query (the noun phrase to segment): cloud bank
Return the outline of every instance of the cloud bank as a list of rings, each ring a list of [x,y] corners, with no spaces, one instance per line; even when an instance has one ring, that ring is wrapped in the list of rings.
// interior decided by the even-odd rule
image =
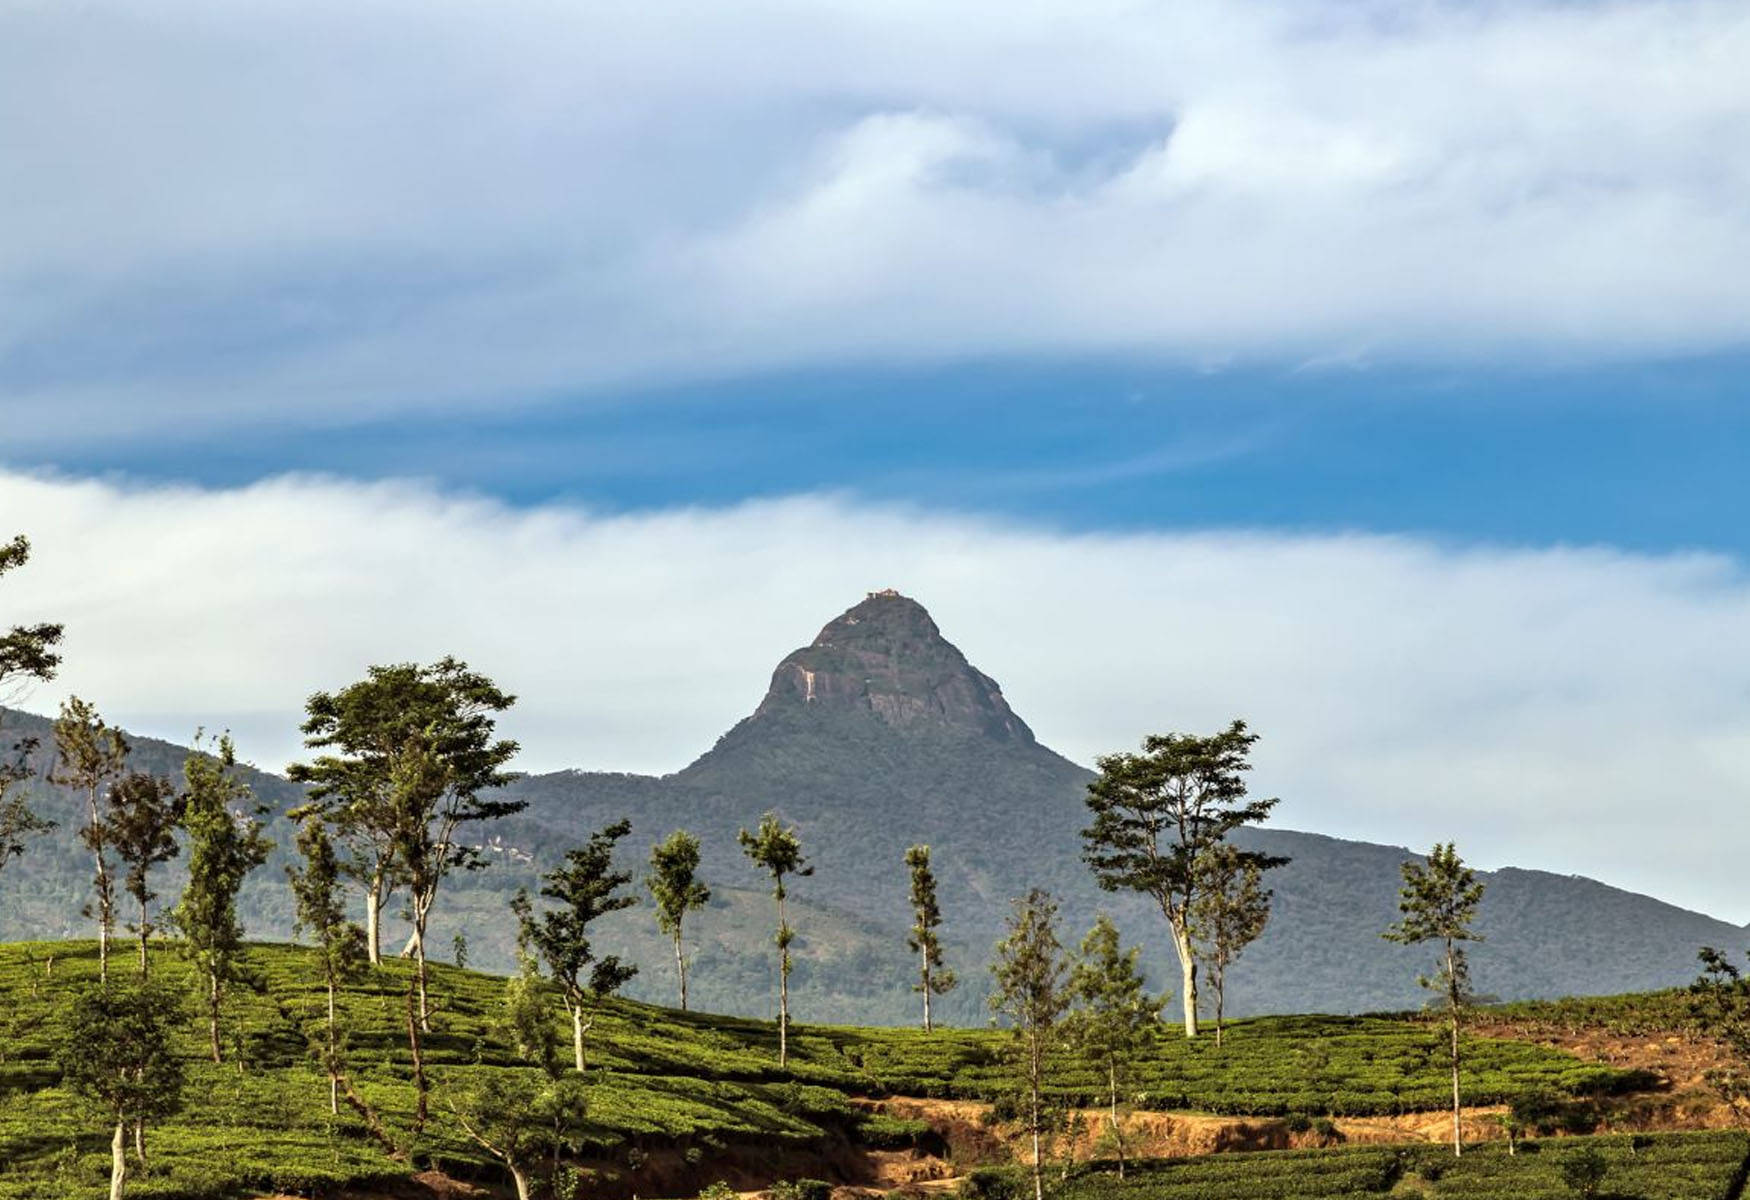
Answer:
[[[195,429],[246,421],[339,423],[419,407],[535,402],[613,387],[805,367],[1038,355],[1141,355],[1169,362],[1580,359],[1739,348],[1750,330],[1750,95],[1750,11],[1734,0],[1430,3],[1407,0],[1055,0],[1045,3],[662,2],[636,5],[389,3],[64,4],[24,0],[0,6],[0,139],[9,166],[0,219],[0,393],[13,446],[50,446],[69,436],[137,436],[173,412]]]
[[[1604,550],[1459,548],[1400,538],[1212,534],[1078,535],[808,495],[723,509],[608,515],[557,507],[520,511],[415,485],[281,478],[234,491],[138,489],[107,482],[0,473],[0,535],[23,529],[36,543],[31,565],[0,583],[0,623],[59,618],[68,626],[64,677],[26,702],[44,712],[71,690],[138,732],[183,740],[198,726],[234,728],[246,755],[276,770],[295,755],[302,697],[353,681],[369,663],[460,655],[522,697],[505,727],[525,744],[524,769],[677,770],[756,704],[777,661],[869,590],[892,585],[926,603],[949,638],[997,680],[1043,741],[1083,762],[1163,729],[1210,730],[1241,714],[1261,733],[1255,786],[1282,797],[1281,825],[1420,847],[1454,837],[1473,862],[1580,872],[1742,921],[1740,856],[1750,769],[1750,581],[1739,563],[1711,555],[1633,556]]]

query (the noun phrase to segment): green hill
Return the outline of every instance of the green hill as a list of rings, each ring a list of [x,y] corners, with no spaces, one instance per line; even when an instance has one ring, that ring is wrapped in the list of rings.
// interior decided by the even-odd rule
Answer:
[[[987,1029],[941,1031],[805,1026],[793,1033],[791,1069],[777,1069],[774,1027],[748,1019],[690,1014],[617,1000],[608,1004],[591,1035],[590,1114],[574,1160],[591,1173],[591,1195],[689,1196],[716,1178],[744,1187],[807,1176],[856,1182],[876,1149],[921,1144],[930,1130],[872,1112],[870,1102],[895,1094],[977,1100],[1001,1096],[1003,1033]],[[350,1032],[351,1075],[406,1156],[393,1158],[351,1110],[328,1113],[326,1080],[310,1053],[323,1014],[323,996],[305,950],[257,944],[247,954],[256,985],[238,991],[230,1012],[230,1062],[212,1064],[192,1008],[178,1045],[189,1073],[185,1107],[150,1135],[152,1170],[129,1194],[162,1197],[232,1197],[268,1190],[311,1195],[383,1183],[432,1166],[464,1178],[497,1179],[497,1170],[447,1115],[445,1098],[491,1077],[530,1078],[498,1020],[505,979],[445,966],[434,971],[436,1019],[424,1056],[437,1088],[430,1125],[412,1132],[413,1091],[403,1030],[406,965],[395,962],[344,992],[339,1010]],[[1289,1017],[1239,1021],[1222,1051],[1163,1026],[1139,1070],[1145,1108],[1252,1114],[1265,1121],[1439,1109],[1446,1097],[1438,1038],[1420,1021],[1393,1018]],[[61,1087],[54,1054],[64,1006],[97,975],[94,942],[0,945],[0,1199],[97,1195],[106,1177],[108,1142],[104,1118]],[[1467,1103],[1503,1102],[1531,1090],[1592,1097],[1637,1085],[1641,1077],[1522,1042],[1477,1040],[1468,1048]],[[1053,1089],[1067,1101],[1095,1101],[1100,1081],[1067,1059],[1055,1065]],[[156,947],[154,973],[179,987],[191,982],[171,943]],[[113,968],[125,978],[133,965],[119,958]]]

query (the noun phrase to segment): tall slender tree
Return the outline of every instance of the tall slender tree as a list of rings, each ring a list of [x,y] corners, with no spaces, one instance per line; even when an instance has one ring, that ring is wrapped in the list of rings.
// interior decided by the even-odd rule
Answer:
[[[1089,786],[1086,802],[1094,820],[1083,832],[1083,856],[1103,890],[1133,890],[1153,898],[1166,920],[1180,965],[1186,1037],[1198,1035],[1197,959],[1191,933],[1191,912],[1198,896],[1197,857],[1242,826],[1265,821],[1278,800],[1248,798],[1245,780],[1250,749],[1259,738],[1237,719],[1224,731],[1208,736],[1172,733],[1147,736],[1141,754],[1119,753],[1098,758],[1099,775]],[[1284,864],[1287,859],[1241,850],[1242,860],[1266,869]]]
[[[789,1011],[788,979],[791,972],[790,949],[794,940],[794,932],[787,922],[786,910],[787,888],[785,881],[788,876],[806,877],[812,875],[813,867],[807,864],[796,829],[782,824],[774,812],[767,811],[763,816],[757,831],[739,830],[738,841],[748,858],[771,877],[777,909],[777,930],[775,941],[779,954],[779,1067],[787,1066]]]
[[[1015,901],[1007,923],[1007,936],[996,945],[992,970],[995,986],[989,1000],[992,1010],[1009,1021],[1014,1033],[1013,1056],[1020,1088],[1024,1129],[1032,1143],[1031,1170],[1035,1200],[1043,1200],[1046,1141],[1053,1126],[1053,1115],[1046,1101],[1047,1070],[1051,1054],[1062,1038],[1062,1019],[1071,1001],[1066,976],[1068,970],[1057,933],[1057,903],[1048,893],[1037,888]]]
[[[931,867],[930,846],[920,844],[908,848],[904,858],[910,874],[910,900],[914,921],[906,942],[911,952],[919,956],[919,982],[914,987],[923,997],[923,1026],[926,1032],[933,1032],[932,997],[952,990],[959,983],[954,973],[945,967],[938,930],[942,923],[935,876]]]
[[[53,728],[58,762],[50,774],[50,782],[84,792],[87,820],[78,833],[81,841],[93,855],[95,906],[86,908],[86,915],[96,917],[99,931],[100,977],[107,982],[110,942],[114,926],[115,880],[109,857],[111,849],[110,826],[106,818],[107,792],[124,770],[129,748],[120,731],[106,724],[92,705],[74,696],[64,702]]]
[[[1262,935],[1270,916],[1272,891],[1262,886],[1262,870],[1256,862],[1246,860],[1231,844],[1221,843],[1206,849],[1196,861],[1197,888],[1191,911],[1191,933],[1196,952],[1206,967],[1215,1002],[1215,1040],[1218,1048],[1223,1043],[1226,972],[1249,945]]]
[[[158,894],[150,889],[149,875],[152,868],[176,856],[179,849],[174,833],[182,817],[182,797],[170,780],[142,771],[132,771],[119,780],[109,792],[108,837],[125,868],[123,886],[136,905],[137,921],[129,925],[138,935],[140,976],[145,977],[149,972],[148,940],[155,927],[150,918],[149,904]]]
[[[221,735],[211,754],[204,748],[202,735],[197,731],[193,752],[185,758],[182,825],[189,844],[189,878],[171,919],[186,941],[187,949],[201,977],[201,999],[207,1014],[212,1062],[223,1062],[220,1028],[225,989],[237,979],[244,932],[237,910],[237,897],[249,873],[265,863],[273,845],[262,832],[260,818],[268,810],[255,804],[249,784],[238,775],[234,747],[229,734]]]
[[[370,667],[366,678],[336,693],[316,693],[306,701],[305,745],[330,752],[289,768],[291,778],[310,784],[311,802],[343,831],[374,847],[366,915],[374,936],[384,887],[393,872],[407,887],[412,930],[407,949],[415,959],[419,1028],[429,1028],[425,932],[441,883],[452,872],[485,866],[480,849],[457,840],[463,827],[520,812],[527,804],[491,794],[511,779],[505,768],[519,748],[514,741],[495,739],[495,716],[513,706],[515,698],[450,656],[430,666],[403,664]]]
[[[621,890],[631,883],[632,875],[613,866],[615,844],[630,833],[630,822],[622,820],[593,833],[585,845],[568,851],[563,864],[544,875],[540,895],[556,906],[535,913],[524,896],[516,904],[524,939],[541,956],[559,987],[572,1024],[575,1071],[585,1071],[585,1040],[601,1000],[618,990],[636,974],[636,966],[622,963],[616,955],[596,956],[590,926],[602,916],[631,907],[637,899]]]
[[[699,837],[685,830],[677,830],[652,847],[646,885],[654,901],[659,929],[671,938],[677,973],[680,1010],[688,1010],[688,968],[683,939],[683,922],[688,913],[702,909],[711,899],[711,890],[697,877],[702,854]]]
[[[295,902],[297,932],[309,932],[315,940],[316,952],[326,991],[326,1018],[320,1054],[329,1082],[331,1113],[338,1113],[343,1068],[336,1002],[339,985],[355,978],[366,959],[364,931],[347,920],[344,900],[340,893],[340,865],[331,840],[319,814],[309,812],[301,820],[296,845],[303,865],[287,867]]]
[[[1084,1057],[1106,1079],[1109,1122],[1118,1160],[1118,1173],[1121,1179],[1126,1173],[1125,1148],[1119,1108],[1135,1063],[1141,1059],[1158,1024],[1158,1014],[1164,999],[1150,996],[1138,964],[1140,947],[1122,948],[1119,931],[1109,916],[1102,913],[1082,942],[1068,984],[1073,1010],[1068,1022],[1069,1037]]]
[[[1418,978],[1419,984],[1433,992],[1447,1015],[1452,1101],[1453,1144],[1455,1156],[1462,1155],[1460,1024],[1471,1000],[1467,953],[1461,943],[1483,940],[1471,929],[1484,889],[1471,868],[1465,866],[1451,842],[1434,846],[1424,864],[1409,860],[1402,865],[1403,886],[1400,891],[1400,920],[1382,934],[1387,940],[1407,945],[1433,941],[1441,944],[1441,957],[1435,975]]]

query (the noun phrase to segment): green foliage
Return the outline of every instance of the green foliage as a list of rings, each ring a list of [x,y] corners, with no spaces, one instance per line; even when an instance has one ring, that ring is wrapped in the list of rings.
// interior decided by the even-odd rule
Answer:
[[[78,830],[81,843],[92,853],[94,865],[93,881],[103,966],[107,969],[108,944],[114,924],[115,880],[108,858],[111,849],[110,828],[101,807],[103,792],[123,772],[130,747],[119,731],[105,723],[92,705],[75,696],[64,701],[53,727],[57,766],[50,776],[51,782],[83,792],[86,803],[86,823]]]
[[[1272,892],[1262,886],[1262,867],[1225,841],[1206,848],[1194,861],[1195,893],[1189,912],[1189,931],[1199,956],[1206,966],[1215,996],[1216,1032],[1218,1046],[1223,1038],[1223,1016],[1227,970],[1246,948],[1262,934],[1269,920]]]
[[[788,1062],[789,978],[792,970],[791,949],[795,934],[788,922],[785,909],[787,895],[786,876],[811,876],[814,868],[806,862],[795,826],[784,826],[773,811],[763,815],[757,831],[739,830],[737,840],[748,858],[771,877],[773,885],[772,893],[777,906],[777,927],[775,943],[779,951],[779,1061],[781,1067]]]
[[[168,1115],[180,1107],[185,1070],[171,1043],[179,1012],[173,994],[144,980],[130,986],[117,983],[84,988],[74,996],[63,1021],[56,1059],[63,1084],[77,1094],[98,1102],[111,1123],[144,1121]]]
[[[586,845],[567,851],[564,864],[544,876],[541,896],[556,905],[536,914],[523,893],[513,902],[520,919],[521,939],[540,955],[560,988],[573,1022],[576,1071],[584,1071],[584,1013],[618,990],[636,974],[637,968],[612,955],[596,957],[590,926],[601,917],[634,906],[637,898],[622,891],[633,879],[630,873],[613,868],[614,846],[630,832],[630,822],[621,820],[593,834]]]
[[[924,1024],[926,1031],[932,1029],[931,997],[947,993],[957,986],[958,981],[953,972],[945,968],[940,938],[937,932],[942,923],[936,880],[930,864],[930,847],[922,844],[909,847],[904,858],[910,874],[910,901],[914,920],[907,939],[908,950],[920,956],[920,977],[915,989],[924,997]]]
[[[53,623],[40,623],[27,626],[14,625],[0,632],[0,687],[22,677],[47,682],[52,679],[61,661],[56,649],[63,637],[63,626]],[[10,542],[0,543],[0,577],[26,564],[30,555],[30,543],[24,535],[16,535]]]
[[[1561,1175],[1564,1183],[1584,1200],[1592,1200],[1599,1195],[1599,1190],[1609,1170],[1610,1163],[1596,1147],[1586,1146],[1563,1155],[1561,1166]]]
[[[139,966],[143,975],[148,968],[147,941],[154,929],[147,906],[158,895],[149,887],[150,868],[168,861],[180,852],[174,835],[182,814],[182,799],[171,780],[138,770],[128,772],[109,789],[107,817],[108,840],[126,868],[123,878],[124,888],[137,905],[137,920],[128,926],[139,936]]]
[[[1245,780],[1251,748],[1259,738],[1237,719],[1227,730],[1207,736],[1172,733],[1146,736],[1141,754],[1119,753],[1098,758],[1099,776],[1088,785],[1086,803],[1093,821],[1082,833],[1084,859],[1105,891],[1135,891],[1152,898],[1168,922],[1183,971],[1186,1032],[1197,1033],[1196,973],[1190,936],[1193,910],[1200,893],[1199,860],[1236,830],[1265,821],[1278,800],[1248,798]],[[1252,850],[1233,850],[1235,865],[1263,870],[1285,864],[1287,860]]]
[[[659,929],[671,939],[676,964],[680,1007],[684,1010],[688,1008],[687,965],[683,942],[683,925],[686,914],[703,908],[711,899],[711,891],[698,877],[701,858],[701,843],[697,836],[685,830],[675,830],[666,838],[652,846],[646,885],[654,901]]]
[[[1068,1024],[1070,1041],[1096,1073],[1106,1076],[1111,1138],[1121,1164],[1124,1159],[1124,1143],[1118,1115],[1121,1100],[1130,1090],[1135,1062],[1142,1057],[1153,1038],[1163,1000],[1147,995],[1144,979],[1138,967],[1139,948],[1123,949],[1118,929],[1109,916],[1102,914],[1082,942],[1067,985],[1073,1009]]]
[[[1730,1057],[1728,1064],[1708,1071],[1707,1080],[1741,1118],[1750,1110],[1750,982],[1721,952],[1705,946],[1699,953],[1704,972],[1689,988],[1689,1015],[1701,1032],[1721,1045]]]
[[[1066,977],[1068,969],[1057,933],[1057,905],[1048,893],[1036,888],[1014,902],[1006,937],[996,945],[991,969],[995,985],[989,1002],[994,1012],[1010,1023],[1017,1107],[1022,1127],[1032,1140],[1032,1168],[1035,1196],[1041,1195],[1046,1141],[1056,1124],[1054,1106],[1049,1103],[1046,1089],[1050,1056],[1062,1038],[1061,1020],[1072,1000]]]

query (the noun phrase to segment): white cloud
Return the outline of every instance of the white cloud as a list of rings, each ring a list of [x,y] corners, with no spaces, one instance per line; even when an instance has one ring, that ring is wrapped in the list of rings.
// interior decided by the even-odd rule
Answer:
[[[721,509],[610,516],[557,507],[522,511],[417,486],[283,478],[235,491],[164,489],[0,473],[0,535],[23,529],[36,543],[32,564],[0,583],[0,622],[58,618],[69,627],[64,678],[28,698],[43,711],[70,689],[137,731],[182,740],[198,725],[234,727],[246,754],[275,769],[294,756],[301,698],[354,680],[369,663],[459,654],[523,697],[506,726],[526,744],[522,767],[677,770],[756,704],[775,662],[866,591],[892,585],[926,603],[949,638],[996,679],[1042,740],[1084,762],[1160,729],[1208,730],[1243,714],[1261,734],[1256,786],[1283,797],[1282,825],[1415,846],[1455,837],[1472,861],[1580,872],[1742,920],[1743,797],[1750,788],[1750,579],[1737,562],[1709,555],[1635,556],[1605,550],[1457,548],[1402,538],[1219,534],[1069,535],[963,517],[805,497]]]
[[[1750,99],[1750,10],[1732,0],[1475,3],[1291,0],[1038,3],[665,2],[634,5],[343,3],[68,4],[0,4],[0,137],[9,167],[0,218],[0,391],[15,448],[104,431],[134,437],[172,411],[193,420],[342,420],[417,406],[500,403],[605,385],[810,365],[1062,351],[1153,355],[1176,361],[1601,357],[1743,347],[1750,329]]]

